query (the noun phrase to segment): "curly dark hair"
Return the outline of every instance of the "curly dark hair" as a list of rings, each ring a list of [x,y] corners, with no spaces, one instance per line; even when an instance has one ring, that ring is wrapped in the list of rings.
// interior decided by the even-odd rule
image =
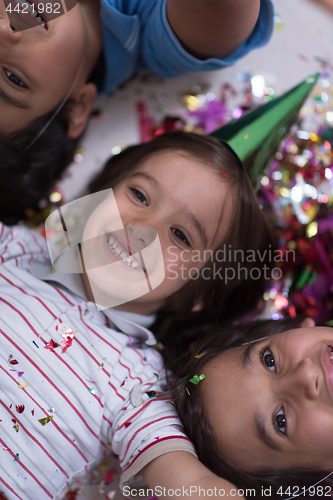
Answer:
[[[48,197],[54,184],[72,160],[80,139],[71,139],[67,136],[68,124],[68,113],[72,102],[68,101],[65,107],[54,119],[39,139],[31,145],[35,138],[52,116],[55,110],[39,117],[25,128],[8,135],[0,134],[0,220],[8,225],[15,224],[25,218],[27,209],[39,209],[39,204],[42,199]]]
[[[202,366],[226,350],[239,347],[247,342],[258,340],[268,335],[274,335],[292,329],[301,327],[305,317],[301,316],[294,319],[257,321],[246,325],[219,327],[200,337],[192,351],[178,359],[169,365],[168,378],[168,390],[184,427],[186,435],[190,438],[194,445],[200,461],[215,474],[229,481],[238,488],[253,492],[248,494],[248,498],[268,498],[261,492],[269,487],[269,498],[273,500],[284,500],[297,492],[302,492],[299,498],[318,498],[325,495],[316,495],[316,489],[311,487],[328,475],[331,471],[298,468],[292,469],[263,469],[254,474],[241,471],[227,460],[218,450],[216,436],[211,426],[205,416],[200,397],[200,385],[189,384],[189,374],[201,373]],[[323,491],[330,491],[333,484],[333,475],[320,483],[320,485],[327,488]],[[194,357],[204,352],[205,356],[198,358]],[[310,488],[308,492],[303,495],[303,491]],[[190,397],[187,392],[186,388],[190,389]],[[284,493],[290,490],[290,494]]]

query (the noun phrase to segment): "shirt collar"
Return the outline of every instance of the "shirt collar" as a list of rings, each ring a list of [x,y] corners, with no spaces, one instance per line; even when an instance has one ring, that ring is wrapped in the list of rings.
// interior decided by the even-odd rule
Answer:
[[[144,315],[113,309],[105,309],[101,312],[111,320],[111,321],[119,330],[128,335],[146,343],[148,345],[152,345],[156,344],[156,340],[152,332],[148,329],[155,321],[157,315]],[[51,262],[42,262],[34,261],[31,265],[31,273],[37,278],[47,282],[50,281],[54,282],[65,288],[80,299],[87,300],[82,280],[80,274],[69,274],[56,271],[52,268]],[[96,304],[89,302],[90,308],[98,312]]]

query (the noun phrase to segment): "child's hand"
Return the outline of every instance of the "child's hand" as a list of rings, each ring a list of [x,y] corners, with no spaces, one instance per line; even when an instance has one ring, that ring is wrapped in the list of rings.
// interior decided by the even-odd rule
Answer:
[[[217,476],[207,469],[195,456],[188,452],[178,451],[165,454],[155,459],[142,469],[140,473],[150,488],[154,488],[157,497],[169,498],[168,493],[168,489],[176,493],[170,494],[170,499],[174,500],[174,495],[181,497],[190,496],[192,500],[200,500],[204,496],[216,497],[221,498],[222,496],[240,499],[245,497],[238,494],[237,488],[229,482]],[[204,494],[209,490],[214,490],[214,495]]]

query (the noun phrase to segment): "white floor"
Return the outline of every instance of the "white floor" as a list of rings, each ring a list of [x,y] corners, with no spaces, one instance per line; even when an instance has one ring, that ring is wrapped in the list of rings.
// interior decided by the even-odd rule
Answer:
[[[66,178],[60,185],[63,195],[63,201],[68,201],[78,196],[83,190],[88,181],[101,166],[103,162],[110,155],[112,147],[132,144],[140,140],[136,104],[138,100],[145,101],[150,112],[157,119],[168,114],[183,116],[187,111],[181,100],[181,95],[187,87],[199,81],[210,83],[212,92],[218,95],[222,83],[229,83],[237,88],[237,74],[244,73],[244,66],[248,68],[253,75],[263,75],[278,95],[295,85],[311,73],[322,70],[321,64],[316,59],[317,57],[333,61],[333,15],[307,0],[275,0],[276,16],[276,27],[273,38],[267,47],[253,52],[233,67],[217,72],[206,74],[192,74],[174,80],[145,83],[140,78],[133,81],[110,97],[104,96],[99,98],[96,107],[102,110],[102,116],[99,120],[92,119],[83,144],[82,161],[72,165]],[[107,497],[108,492],[116,492],[118,485],[119,472],[110,485],[103,484],[106,471],[118,465],[115,457],[112,462],[108,462],[105,470],[99,470],[99,476],[93,480],[100,485],[80,485],[81,495],[80,500],[112,498],[113,493]],[[121,496],[119,491],[114,499],[119,500]],[[155,109],[163,107],[162,112]]]

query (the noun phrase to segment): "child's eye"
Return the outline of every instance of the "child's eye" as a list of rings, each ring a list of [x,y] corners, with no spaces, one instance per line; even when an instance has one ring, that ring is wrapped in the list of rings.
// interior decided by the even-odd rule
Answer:
[[[180,229],[176,228],[172,228],[171,230],[176,237],[181,243],[187,245],[185,246],[190,246],[188,240],[185,235]]]
[[[276,372],[276,370],[274,356],[271,351],[268,347],[264,347],[260,353],[260,358],[263,365],[270,370]]]
[[[130,188],[135,198],[147,206],[148,206],[147,199],[144,194],[140,191],[134,188]]]
[[[17,86],[19,86],[25,88],[26,88],[26,85],[24,84],[20,78],[13,73],[8,70],[4,69],[7,79],[9,80]]]
[[[273,423],[275,428],[280,432],[284,434],[286,434],[286,429],[287,425],[286,421],[286,417],[285,417],[283,408],[281,408],[275,415],[273,419]]]

